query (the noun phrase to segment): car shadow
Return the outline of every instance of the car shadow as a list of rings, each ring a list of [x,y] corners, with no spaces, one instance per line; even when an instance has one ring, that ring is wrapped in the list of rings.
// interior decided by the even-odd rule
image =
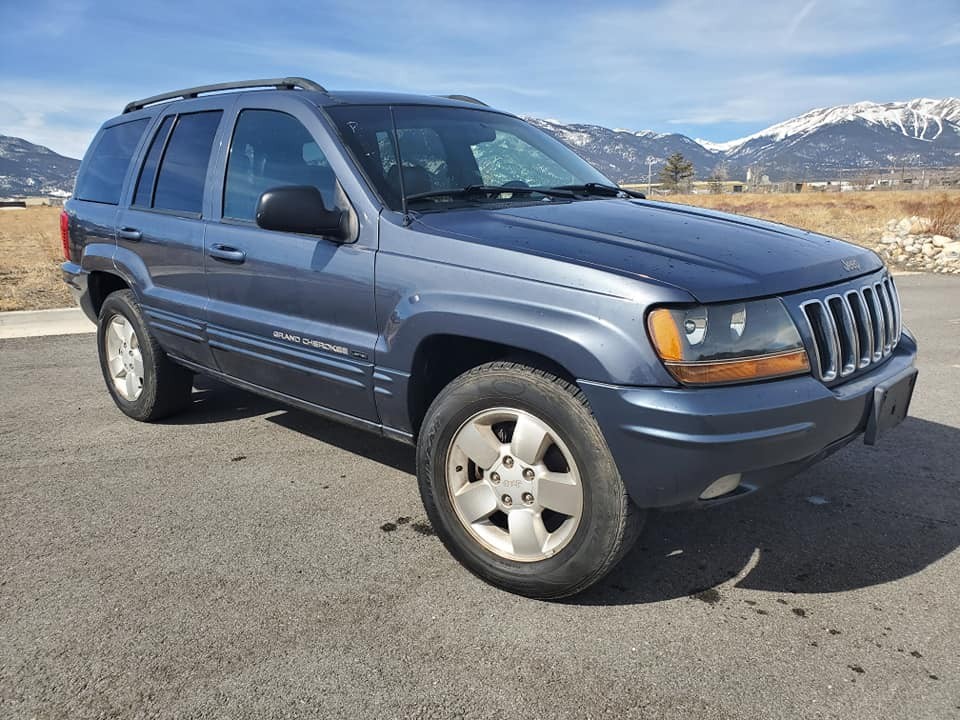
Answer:
[[[194,378],[191,406],[184,411],[161,421],[161,424],[176,425],[195,425],[227,422],[249,418],[280,410],[287,410],[289,406],[279,402],[232,386],[210,377],[198,374]]]
[[[192,405],[185,411],[161,422],[172,425],[193,425],[228,422],[264,415],[265,420],[318,441],[331,445],[409,474],[415,474],[415,452],[414,447],[296,409],[285,404],[244,390],[207,376],[197,375],[194,381]]]
[[[702,511],[651,513],[636,546],[604,580],[567,603],[587,605],[644,604],[691,595],[709,601],[732,587],[783,593],[829,593],[868,587],[911,576],[960,547],[960,429],[912,417],[888,433],[875,448],[854,443],[796,477],[735,502]],[[271,423],[411,475],[415,474],[414,448],[283,405],[207,378],[197,377],[192,409],[166,422],[184,424],[221,422],[263,415]]]
[[[402,443],[308,413],[296,410],[288,410],[287,412],[268,417],[268,421],[316,440],[411,475],[415,475],[415,450],[413,446]]]
[[[960,429],[910,417],[901,426],[890,431],[875,448],[855,443],[796,477],[744,499],[708,510],[651,514],[636,546],[604,580],[568,603],[590,605],[640,604],[687,596],[715,603],[729,587],[783,593],[830,593],[870,587],[911,576],[960,547]]]

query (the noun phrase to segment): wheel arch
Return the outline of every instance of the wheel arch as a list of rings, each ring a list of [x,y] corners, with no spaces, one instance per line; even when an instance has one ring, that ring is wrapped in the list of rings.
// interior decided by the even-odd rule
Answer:
[[[129,284],[120,274],[103,270],[94,270],[89,273],[87,281],[91,305],[94,312],[98,317],[104,302],[109,295],[119,290],[130,289]]]
[[[545,355],[523,347],[460,334],[448,333],[436,333],[422,339],[415,350],[411,366],[412,370],[407,385],[407,407],[410,426],[415,437],[429,406],[444,387],[461,374],[481,365],[496,361],[509,361],[549,372],[572,383],[576,382],[575,375],[566,367]]]

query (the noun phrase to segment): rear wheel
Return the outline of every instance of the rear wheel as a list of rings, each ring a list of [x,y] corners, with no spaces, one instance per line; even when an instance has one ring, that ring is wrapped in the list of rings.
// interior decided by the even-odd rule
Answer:
[[[107,387],[117,406],[128,416],[141,421],[157,420],[181,410],[190,403],[192,388],[192,373],[168,358],[148,329],[135,296],[131,290],[121,290],[108,295],[101,308],[98,323],[98,345],[100,364]]]
[[[418,446],[418,476],[424,504],[437,533],[454,556],[479,577],[512,592],[539,598],[559,598],[580,592],[604,576],[628,550],[642,525],[642,514],[632,506],[603,437],[579,388],[551,374],[515,363],[496,362],[476,368],[457,378],[439,394],[426,414]]]

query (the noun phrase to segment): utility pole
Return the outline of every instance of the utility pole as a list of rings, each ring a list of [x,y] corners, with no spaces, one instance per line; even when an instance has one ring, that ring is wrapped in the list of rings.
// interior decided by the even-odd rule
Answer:
[[[648,166],[648,186],[647,195],[650,195],[652,191],[652,165],[656,163],[659,159],[649,155],[646,159]]]

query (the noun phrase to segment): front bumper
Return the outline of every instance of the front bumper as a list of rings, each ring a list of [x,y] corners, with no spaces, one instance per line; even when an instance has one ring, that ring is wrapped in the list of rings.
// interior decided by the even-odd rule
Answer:
[[[735,386],[688,388],[621,387],[583,381],[578,383],[588,398],[633,501],[643,509],[712,504],[736,497],[769,483],[793,475],[863,434],[870,418],[875,387],[907,372],[914,364],[917,345],[905,330],[896,349],[882,366],[833,388],[810,376]],[[701,493],[719,477],[741,472],[741,485],[733,492],[714,500],[699,500]]]

